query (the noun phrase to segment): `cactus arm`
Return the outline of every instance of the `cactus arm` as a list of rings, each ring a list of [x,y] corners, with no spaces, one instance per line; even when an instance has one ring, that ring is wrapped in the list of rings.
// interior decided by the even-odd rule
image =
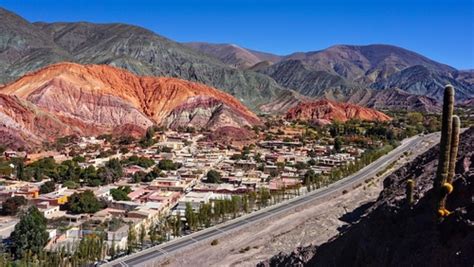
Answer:
[[[453,179],[455,174],[455,168],[457,157],[459,143],[460,127],[461,124],[458,116],[453,116],[452,127],[451,145],[450,152],[449,161],[448,174],[447,181],[445,182],[452,184]]]

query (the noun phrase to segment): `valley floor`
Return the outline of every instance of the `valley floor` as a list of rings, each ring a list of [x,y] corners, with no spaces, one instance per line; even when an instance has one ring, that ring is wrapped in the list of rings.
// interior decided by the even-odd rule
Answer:
[[[400,159],[395,166],[388,170],[384,175],[364,183],[345,194],[333,195],[325,199],[318,199],[308,204],[303,208],[298,208],[286,213],[275,219],[263,221],[252,228],[241,229],[219,238],[218,245],[212,246],[210,241],[203,241],[186,250],[165,257],[146,266],[254,266],[261,261],[281,252],[291,252],[297,247],[312,244],[318,245],[323,243],[338,234],[340,229],[348,223],[339,219],[343,214],[348,214],[362,205],[375,201],[381,191],[383,178],[401,165],[427,150],[439,140],[439,135],[435,134],[426,137],[424,141],[413,147],[407,158]],[[353,214],[364,211],[359,208]]]

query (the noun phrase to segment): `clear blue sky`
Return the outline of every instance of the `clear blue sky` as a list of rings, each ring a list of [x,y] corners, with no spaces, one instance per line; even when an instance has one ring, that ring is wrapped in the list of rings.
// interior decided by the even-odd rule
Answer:
[[[444,1],[432,0],[380,0],[376,1],[360,0],[329,0],[325,1],[281,0],[270,1],[230,0],[171,0],[167,1],[151,0],[40,0],[0,0],[0,6],[16,12],[30,21],[44,21],[49,22],[62,21],[121,22],[143,26],[169,38],[182,42],[193,41],[201,41],[219,43],[232,43],[245,47],[280,54],[286,54],[298,51],[310,51],[319,50],[335,44],[367,44],[380,43],[397,45],[417,52],[436,60],[461,69],[474,68],[474,0],[448,0]]]

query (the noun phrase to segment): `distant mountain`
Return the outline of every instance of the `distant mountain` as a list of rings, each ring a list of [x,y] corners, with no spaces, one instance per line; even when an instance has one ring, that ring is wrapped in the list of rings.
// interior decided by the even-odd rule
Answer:
[[[439,100],[442,96],[442,90],[446,84],[451,83],[456,89],[458,99],[463,99],[474,95],[474,84],[465,77],[457,70],[449,66],[434,61],[406,49],[388,45],[374,45],[360,46],[338,45],[319,51],[303,53],[296,53],[286,56],[278,63],[260,71],[276,79],[279,83],[303,94],[312,96],[323,95],[325,90],[340,90],[345,95],[355,88],[391,89],[398,88],[410,93],[432,97]],[[333,83],[327,83],[327,77],[334,74],[341,80],[330,79]],[[296,71],[287,65],[293,66],[298,64],[302,66]],[[287,83],[297,77],[301,81],[291,84]],[[319,80],[324,82],[310,83],[315,80]]]
[[[185,43],[185,45],[193,49],[204,53],[217,58],[226,64],[238,68],[243,69],[247,69],[251,67],[260,62],[264,61],[273,62],[273,63],[278,62],[281,58],[280,56],[268,53],[256,51],[240,47],[236,45],[232,44],[215,44],[199,42],[191,42],[189,43]]]
[[[300,52],[270,59],[259,57],[249,50],[226,45],[201,44],[190,46],[195,49],[217,57],[227,64],[235,66],[243,65],[248,68],[270,76],[282,86],[296,91],[304,95],[312,97],[340,96],[342,100],[358,90],[369,88],[376,89],[400,89],[412,94],[429,96],[438,100],[442,97],[442,90],[446,84],[450,83],[457,89],[457,99],[465,99],[474,96],[474,84],[472,71],[459,71],[452,67],[434,61],[414,52],[399,47],[388,45],[368,45],[364,46],[344,45],[336,45],[323,50],[310,52]]]
[[[233,95],[250,107],[255,108],[284,94],[285,89],[268,76],[251,71],[241,70],[227,66],[217,59],[191,49],[186,46],[165,38],[145,29],[136,26],[121,24],[65,23],[31,23],[12,13],[0,8],[0,80],[0,84],[13,80],[28,72],[55,62],[70,61],[86,64],[106,64],[126,69],[138,75],[146,75],[176,77],[199,82],[218,88]]]
[[[81,65],[73,63],[58,63],[29,74],[0,89],[0,93],[7,96],[2,96],[5,104],[0,111],[0,132],[18,133],[14,135],[10,133],[7,141],[17,138],[17,144],[28,143],[28,136],[34,136],[34,140],[60,136],[65,133],[75,132],[84,135],[95,135],[101,133],[122,132],[127,129],[144,132],[150,125],[159,124],[174,128],[191,126],[192,127],[213,130],[224,127],[238,128],[260,124],[259,118],[232,96],[216,89],[200,84],[174,78],[139,77],[127,71],[104,65]]]
[[[285,60],[267,67],[268,68],[260,68],[259,71],[274,78],[280,85],[294,90],[306,96],[313,97],[324,97],[334,91],[338,91],[345,96],[347,96],[350,89],[355,87],[355,86],[339,75],[324,71],[319,71],[312,69],[313,68],[300,60],[293,60]]]
[[[286,114],[286,119],[294,121],[294,120],[307,121],[319,124],[327,124],[335,121],[344,122],[353,119],[365,121],[388,121],[392,119],[385,114],[372,109],[346,103],[342,103],[326,100],[319,100],[314,102],[303,102],[290,109]]]

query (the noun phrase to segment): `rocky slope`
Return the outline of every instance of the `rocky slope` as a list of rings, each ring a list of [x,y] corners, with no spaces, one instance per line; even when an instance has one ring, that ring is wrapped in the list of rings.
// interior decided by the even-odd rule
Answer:
[[[237,69],[226,65],[217,59],[191,49],[140,27],[123,24],[63,23],[31,23],[16,15],[0,7],[0,84],[9,82],[28,72],[48,65],[55,62],[70,61],[86,64],[106,64],[126,69],[138,75],[147,75],[177,77],[206,84],[224,91],[236,97],[250,107],[255,108],[281,95],[285,90],[270,77],[251,71]]]
[[[57,117],[47,111],[37,107],[33,104],[17,97],[0,94],[0,143],[13,149],[24,148],[28,149],[32,147],[40,145],[44,141],[60,136],[64,136],[78,132],[75,128],[62,121]]]
[[[426,96],[411,94],[399,89],[374,90],[369,89],[361,90],[354,93],[344,101],[355,104],[375,109],[415,111],[430,113],[437,113],[441,112],[441,105],[434,99]]]
[[[279,61],[281,57],[270,53],[260,52],[240,47],[236,45],[232,44],[215,44],[200,42],[193,42],[189,43],[185,43],[185,45],[195,50],[202,52],[211,56],[216,57],[226,64],[238,68],[243,69],[247,69],[255,65],[260,62],[265,61],[274,63]]]
[[[366,108],[351,104],[346,103],[342,103],[326,100],[320,100],[313,102],[303,102],[288,110],[285,117],[289,120],[297,120],[313,122],[313,123],[326,124],[336,121],[343,122],[353,119],[365,121],[387,121],[391,119],[390,117],[382,113],[372,109]]]
[[[125,129],[126,124],[143,130],[154,124],[162,124],[174,128],[182,126],[190,126],[212,130],[226,126],[240,127],[249,126],[260,123],[258,117],[232,96],[213,88],[200,84],[173,78],[162,78],[137,76],[127,71],[105,65],[83,65],[72,63],[58,63],[26,75],[14,82],[0,88],[0,94],[14,96],[34,107],[43,110],[58,120],[76,129],[83,134],[95,134],[98,129],[111,131],[119,127]]]
[[[318,247],[311,246],[297,249],[289,255],[279,254],[259,266],[472,266],[474,262],[474,257],[471,253],[474,249],[474,205],[472,200],[474,192],[474,128],[470,128],[461,135],[461,139],[456,166],[456,174],[454,182],[454,191],[448,197],[447,206],[453,213],[440,223],[436,220],[432,208],[435,197],[432,187],[439,154],[439,148],[435,147],[404,166],[384,180],[384,189],[375,203],[369,210],[367,215],[329,242]],[[405,188],[407,179],[415,179],[415,205],[411,208],[406,206]]]

